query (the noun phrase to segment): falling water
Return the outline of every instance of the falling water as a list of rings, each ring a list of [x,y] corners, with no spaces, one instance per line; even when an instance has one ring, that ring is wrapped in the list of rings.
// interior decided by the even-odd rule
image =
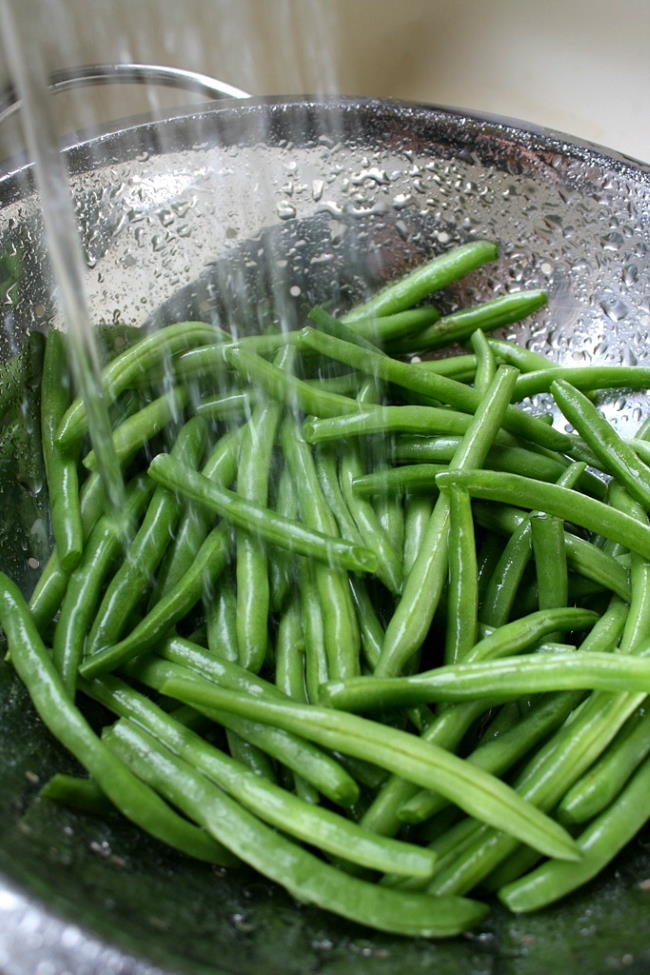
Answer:
[[[85,403],[89,431],[110,511],[117,515],[124,510],[124,486],[114,447],[101,377],[100,363],[86,299],[83,277],[83,257],[65,165],[53,127],[49,93],[42,60],[35,51],[25,19],[16,18],[10,4],[0,4],[0,26],[8,61],[21,102],[23,128],[28,148],[33,161],[35,180],[40,199],[46,242],[68,340],[69,356],[77,387]]]

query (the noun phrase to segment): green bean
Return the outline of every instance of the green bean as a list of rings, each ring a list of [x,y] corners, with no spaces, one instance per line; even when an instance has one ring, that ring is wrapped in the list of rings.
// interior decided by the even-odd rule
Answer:
[[[92,654],[120,639],[138,602],[151,581],[167,547],[179,514],[180,504],[174,496],[163,488],[158,488],[153,494],[141,525],[127,549],[122,563],[105,590],[87,641],[87,653]],[[171,452],[173,456],[194,466],[198,463],[205,447],[206,431],[204,422],[196,416],[182,428]]]
[[[222,526],[218,526],[208,535],[197,554],[193,564],[175,586],[171,588],[121,641],[98,651],[85,659],[78,669],[86,679],[107,673],[128,661],[144,653],[162,639],[175,624],[186,615],[201,598],[205,591],[224,569],[228,558],[227,534]]]
[[[637,366],[611,366],[601,365],[581,367],[560,366],[554,365],[529,372],[520,377],[515,388],[514,400],[519,400],[539,393],[551,391],[552,384],[556,381],[568,382],[573,388],[583,391],[620,388],[629,389],[650,389],[650,369]]]
[[[189,401],[189,391],[184,387],[177,387],[159,397],[125,420],[113,432],[113,442],[118,461],[124,463],[132,458],[135,453],[158,433],[172,420],[180,414]],[[83,458],[82,465],[93,471],[97,468],[93,449]]]
[[[103,369],[101,377],[105,395],[108,400],[115,400],[121,392],[144,379],[155,366],[184,350],[214,340],[216,330],[214,326],[198,322],[185,322],[175,324],[151,333],[116,357]],[[80,399],[75,399],[62,418],[57,435],[59,447],[66,448],[79,441],[88,428],[85,406]]]
[[[534,510],[542,510],[572,522],[615,541],[645,557],[650,559],[650,529],[629,516],[615,510],[603,503],[571,489],[544,483],[523,476],[490,471],[466,469],[441,473],[436,478],[441,492],[453,483],[466,488],[474,498],[510,503]]]
[[[515,783],[518,792],[544,810],[553,808],[567,790],[592,763],[615,736],[624,722],[646,698],[645,694],[613,694],[605,692],[594,692],[583,704],[527,764]],[[469,890],[515,850],[517,845],[507,837],[490,828],[477,825],[471,847],[444,871],[437,873],[429,888],[433,892]]]
[[[77,777],[56,772],[46,783],[40,791],[39,796],[85,813],[103,816],[111,810],[111,805],[106,796],[94,779]]]
[[[438,498],[432,513],[419,555],[405,583],[400,601],[386,631],[386,638],[376,670],[377,676],[387,676],[397,673],[422,644],[435,613],[446,576],[447,564],[447,542],[449,507],[447,497]],[[451,463],[450,467],[460,469],[473,463],[481,463],[499,427],[517,374],[508,367],[500,367],[493,383],[477,411],[468,430]]]
[[[564,692],[533,703],[530,712],[515,724],[510,739],[502,735],[493,742],[487,741],[487,731],[483,735],[480,746],[467,758],[497,775],[503,766],[499,763],[509,761],[508,755],[518,756],[518,744],[524,745],[529,731],[533,737],[538,729],[544,734],[547,719],[552,723],[547,730],[552,730],[561,724],[583,697],[582,692]],[[553,620],[547,620],[546,613],[537,611],[529,616],[528,621],[520,620],[514,621],[487,635],[474,649],[470,659],[485,660],[502,653],[514,653],[534,644],[555,625]],[[607,611],[596,622],[581,644],[581,650],[606,651],[613,648],[624,626],[626,605],[614,596]],[[409,794],[402,789],[403,805],[393,814],[398,821],[417,822],[435,812],[446,801],[438,794],[425,790]],[[449,722],[463,718],[463,711],[471,716],[472,704],[459,704],[447,709],[441,717]],[[388,803],[377,807],[384,814],[380,826],[387,820],[393,826],[387,816]],[[426,734],[435,733],[435,722]],[[560,755],[560,762],[566,760]],[[476,837],[476,830],[471,834]]]
[[[407,876],[430,877],[435,857],[431,852],[404,842],[375,837],[354,823],[329,810],[310,806],[281,788],[262,781],[195,734],[176,722],[155,705],[123,683],[113,680],[98,682],[88,688],[89,692],[119,714],[143,725],[150,733],[265,821],[312,845],[375,870],[389,870]]]
[[[478,329],[485,331],[496,329],[520,320],[547,304],[547,293],[541,289],[507,294],[473,307],[465,308],[444,316],[425,329],[395,344],[394,349],[401,354],[437,348],[467,339]]]
[[[492,740],[486,740],[484,735],[475,749],[466,756],[468,761],[495,775],[503,775],[530,751],[532,747],[558,728],[579,703],[583,695],[579,692],[564,692],[558,694],[544,695],[538,702],[534,702],[529,711],[518,718],[513,726]],[[415,824],[427,820],[446,805],[446,800],[438,794],[422,790],[400,808],[399,817],[404,823]]]
[[[374,669],[379,658],[384,638],[384,630],[373,605],[365,579],[350,576],[349,582],[354,602],[356,607],[362,647],[366,660],[370,668]]]
[[[629,608],[624,630],[620,643],[620,650],[624,652],[634,652],[639,643],[646,640],[650,635],[650,564],[636,553],[631,553],[630,573],[630,591]],[[642,524],[648,525],[648,517],[642,507],[634,501],[620,485],[612,481],[609,492],[609,500],[613,507],[636,519]]]
[[[405,577],[411,571],[421,547],[423,537],[432,512],[434,501],[432,495],[418,496],[407,495],[405,506],[405,522],[403,560],[403,569]]]
[[[376,571],[376,560],[374,553],[362,546],[306,528],[302,524],[280,517],[269,509],[244,500],[239,495],[215,484],[202,475],[175,461],[167,455],[157,455],[149,465],[148,473],[157,482],[172,490],[176,490],[226,518],[237,526],[251,532],[256,533],[270,543],[297,553],[311,556],[327,563],[335,563],[356,571]]]
[[[447,608],[447,624],[445,640],[445,661],[452,664],[463,659],[475,644],[478,626],[478,583],[475,534],[469,495],[461,490],[451,490],[449,494],[449,578]]]
[[[215,593],[203,599],[206,605],[207,627],[207,640],[209,649],[211,653],[231,662],[235,662],[239,659],[236,622],[236,598],[233,579],[225,572],[222,577]]]
[[[355,414],[325,418],[307,418],[303,426],[303,434],[306,441],[312,444],[337,441],[347,437],[395,431],[430,434],[434,432],[458,434],[464,434],[471,425],[472,417],[468,414],[442,408],[421,406],[374,406],[356,410]]]
[[[475,413],[481,401],[481,394],[475,389],[460,382],[408,363],[400,362],[378,351],[374,352],[340,340],[306,326],[301,332],[300,345],[355,367],[364,372],[414,392],[423,394],[434,400],[440,401],[461,412]],[[516,407],[509,405],[502,418],[503,427],[510,432],[544,446],[566,452],[572,443],[570,438],[537,418],[521,411]]]
[[[427,359],[420,361],[411,358],[410,363],[413,368],[428,373],[433,373],[452,378],[465,382],[472,381],[476,370],[476,356],[472,354],[468,354],[432,359]]]
[[[240,661],[247,668],[256,671],[260,669],[267,654],[269,615],[269,585],[268,562],[265,543],[259,538],[241,530],[236,533],[236,563],[237,635]],[[237,476],[237,492],[244,498],[263,506],[267,503],[272,450],[280,417],[280,406],[276,403],[262,403],[255,408],[242,437]]]
[[[473,769],[464,761],[412,735],[357,716],[314,706],[303,706],[284,701],[262,700],[214,686],[209,687],[174,678],[163,685],[161,692],[192,704],[203,703],[294,731],[320,744],[366,760],[399,774],[422,786],[436,788],[466,811],[482,820],[491,822],[543,852],[569,859],[575,856],[572,840],[564,830],[532,807],[519,801],[508,786],[479,769]]]
[[[67,368],[66,350],[63,335],[55,329],[50,329],[47,336],[43,364],[41,391],[41,441],[47,481],[53,533],[60,562],[64,571],[71,571],[80,560],[83,547],[83,532],[79,505],[78,462],[77,452],[64,454],[54,440],[56,430],[70,400],[70,380]]]
[[[323,616],[319,595],[314,576],[315,565],[311,560],[298,559],[297,578],[300,593],[305,647],[305,677],[308,700],[312,703],[318,702],[321,686],[329,679],[329,667],[326,649]]]
[[[13,666],[27,689],[36,710],[47,728],[88,771],[115,806],[129,819],[154,836],[192,856],[212,862],[231,863],[232,859],[222,846],[178,816],[150,789],[135,777],[122,762],[117,759],[96,736],[78,708],[73,704],[31,619],[27,605],[15,584],[0,572],[0,623],[6,634]]]
[[[273,612],[277,613],[282,611],[294,587],[296,571],[294,557],[290,552],[283,550],[277,550],[269,563],[269,578],[271,605]],[[275,493],[274,506],[276,513],[284,517],[294,520],[299,518],[298,502],[290,472],[284,462],[277,482],[277,489]],[[355,538],[354,541],[362,541]]]
[[[571,570],[608,588],[627,601],[630,597],[630,589],[628,573],[624,566],[592,543],[566,530],[564,540],[567,560]],[[519,509],[504,505],[488,504],[484,502],[474,502],[473,509],[476,519],[480,525],[509,535],[529,517]],[[498,547],[502,549],[502,541]]]
[[[351,327],[328,313],[325,309],[319,306],[314,306],[306,316],[324,333],[356,345],[360,348],[377,352],[378,344],[355,328]]]
[[[493,379],[496,368],[496,360],[492,349],[487,341],[485,334],[481,329],[478,329],[470,335],[470,344],[477,358],[477,366],[474,381],[475,389],[484,394]]]
[[[358,318],[347,323],[349,328],[354,330],[357,334],[369,339],[380,347],[408,337],[434,323],[440,318],[440,313],[434,306],[425,306],[420,308],[409,309],[389,315],[380,315],[364,318]]]
[[[319,560],[314,566],[314,581],[317,588],[322,609],[323,631],[329,674],[351,675],[359,672],[360,635],[346,575],[339,567]],[[313,457],[309,447],[302,438],[299,425],[294,418],[288,418],[283,422],[280,434],[280,441],[296,492],[304,523],[306,527],[325,536],[336,537],[338,530],[333,516],[322,493]]]
[[[479,694],[492,704],[525,695],[551,691],[580,689],[650,693],[650,663],[639,655],[551,652],[501,658],[497,661],[455,664],[407,677],[378,679],[362,677],[345,682],[332,682],[323,689],[321,702],[340,707],[349,707],[353,710],[409,706],[436,701],[462,702],[475,700]]]
[[[515,366],[523,373],[526,373],[539,370],[544,371],[557,365],[555,361],[547,357],[534,352],[516,343],[509,341],[488,336],[488,342],[499,361]]]
[[[357,533],[376,554],[378,565],[377,574],[389,591],[395,593],[400,591],[402,583],[402,564],[400,556],[394,547],[371,504],[356,491],[355,484],[363,469],[358,445],[354,443],[344,443],[340,449],[339,476],[344,498],[357,527]]]
[[[231,729],[226,729],[225,733],[229,751],[232,758],[248,769],[256,776],[264,779],[269,782],[276,782],[276,775],[272,760],[266,753]]]
[[[29,607],[38,629],[43,635],[51,622],[63,598],[70,574],[63,569],[55,546],[38,580],[30,598]],[[87,538],[102,512],[104,501],[103,487],[98,474],[91,474],[82,487],[80,498],[80,512],[84,538]]]
[[[275,684],[289,698],[302,702],[306,701],[304,666],[304,637],[299,596],[294,593],[278,622],[275,646]]]
[[[188,505],[179,522],[175,537],[172,541],[153,592],[154,601],[158,599],[169,591],[190,568],[201,545],[207,536],[212,524],[211,514],[193,503]],[[226,488],[234,482],[240,445],[244,427],[240,427],[225,434],[217,441],[203,467],[201,474]]]
[[[438,474],[447,469],[447,465],[423,463],[391,468],[386,468],[366,474],[357,475],[354,479],[351,486],[356,494],[361,498],[385,495],[393,495],[405,492],[410,495],[423,494],[428,497],[438,494],[435,478]]]
[[[248,416],[259,398],[253,391],[222,394],[208,399],[203,399],[194,405],[194,410],[197,415],[213,421],[231,417],[243,417]]]
[[[566,554],[564,526],[562,520],[542,512],[534,512],[530,517],[532,550],[535,567],[539,610],[568,605],[568,574]],[[549,634],[549,639],[554,640],[553,636]]]
[[[565,631],[594,625],[598,617],[593,611],[563,607],[549,610],[538,611],[493,629],[488,635],[468,649],[462,664],[442,667],[406,678],[388,678],[380,680],[375,677],[359,677],[341,681],[331,681],[323,689],[323,703],[334,707],[353,710],[370,710],[388,703],[390,698],[380,688],[385,684],[389,694],[399,693],[399,688],[403,688],[406,695],[410,694],[408,687],[423,687],[430,682],[432,686],[447,686],[447,674],[465,674],[464,667],[491,662],[502,658],[523,659],[512,656],[534,645],[554,630]],[[563,659],[568,659],[569,655],[563,654]],[[543,654],[544,660],[551,655]],[[482,696],[480,688],[477,695]]]
[[[210,834],[220,838],[236,855],[271,879],[281,884],[298,900],[315,904],[356,921],[384,930],[402,934],[436,937],[454,935],[475,923],[486,913],[483,906],[464,899],[432,900],[424,895],[388,890],[348,876],[320,860],[268,827],[184,762],[133,723],[121,720],[110,742],[155,788],[163,792],[191,818],[200,823]]]
[[[564,823],[580,823],[588,821],[600,813],[615,800],[634,771],[650,752],[650,712],[643,706],[630,717],[615,740],[597,762],[570,789],[559,804],[557,814]]]
[[[650,816],[650,761],[646,760],[621,794],[609,808],[590,824],[577,840],[582,856],[579,864],[573,864],[571,873],[561,868],[565,865],[553,860],[542,865],[534,871],[499,891],[499,899],[514,912],[534,910],[560,899],[595,876],[636,834]]]
[[[550,387],[553,397],[565,416],[569,420],[600,460],[604,470],[616,476],[629,492],[647,511],[650,507],[650,469],[638,457],[634,450],[625,443],[611,425],[585,395],[564,380],[555,380]]]
[[[514,530],[497,561],[492,574],[485,588],[479,609],[480,620],[490,626],[498,627],[506,623],[509,619],[519,591],[520,584],[532,553],[531,540],[532,533],[530,519],[523,519]]]
[[[70,697],[74,697],[79,662],[82,657],[89,626],[101,597],[101,587],[110,569],[122,552],[124,541],[123,527],[109,514],[103,516],[97,523],[84,550],[81,561],[70,576],[60,614],[54,630],[52,660]],[[126,497],[125,509],[127,526],[139,515],[151,496],[152,486],[145,476],[136,479],[129,487]]]
[[[344,316],[344,323],[349,324],[361,319],[393,314],[410,308],[432,293],[463,276],[483,263],[496,259],[498,255],[498,246],[490,241],[478,240],[458,246],[439,255],[411,271],[395,282],[391,283],[368,300],[356,306]]]
[[[322,444],[315,447],[314,454],[314,459],[321,489],[334,516],[341,536],[361,543],[361,536],[343,494],[338,474],[338,460],[335,445]]]
[[[303,778],[334,803],[348,807],[358,801],[359,791],[357,784],[340,762],[301,735],[278,727],[270,727],[260,722],[215,707],[199,705],[197,709],[209,719],[233,731]],[[217,685],[209,683],[214,673],[201,655],[201,649],[175,639],[166,644],[163,651],[168,659],[163,660],[149,659],[129,665],[129,671],[144,684],[160,691],[167,681],[177,679],[193,680],[195,685],[210,689]],[[246,686],[247,681],[230,670],[224,680]],[[285,700],[275,688],[275,695],[265,689],[266,697],[275,697]]]
[[[358,412],[358,407],[354,399],[312,385],[288,373],[278,366],[239,346],[228,347],[225,353],[228,363],[248,380],[254,382],[269,395],[293,409],[297,407],[310,414],[326,417]]]

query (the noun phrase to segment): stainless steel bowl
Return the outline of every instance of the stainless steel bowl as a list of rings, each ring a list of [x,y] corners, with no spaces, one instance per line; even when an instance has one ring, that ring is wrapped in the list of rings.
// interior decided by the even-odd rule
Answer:
[[[374,288],[431,254],[473,237],[496,238],[502,257],[445,293],[450,307],[531,285],[549,288],[549,306],[524,325],[506,331],[565,362],[605,361],[650,363],[650,167],[564,136],[506,120],[435,107],[350,98],[278,99],[223,103],[162,118],[135,121],[77,140],[67,152],[87,263],[86,282],[94,321],[150,327],[179,317],[217,318],[240,330],[276,314],[298,322],[304,304],[333,297],[343,302]],[[482,931],[450,943],[431,944],[374,934],[311,908],[299,907],[278,888],[251,874],[221,874],[166,852],[122,822],[102,823],[33,800],[52,770],[72,765],[44,733],[8,666],[0,671],[1,749],[0,838],[0,965],[7,972],[150,972],[157,966],[173,972],[401,972],[405,970],[540,975],[552,965],[560,971],[646,971],[650,968],[645,881],[650,875],[647,831],[603,878],[553,910],[520,920],[495,910]],[[20,304],[8,310],[0,337],[0,356],[10,355],[28,329],[54,321],[40,219],[28,169],[21,166],[0,180],[0,247],[20,246],[26,257]],[[37,523],[41,493],[12,470],[0,468],[0,562],[29,589],[35,578],[28,559],[39,556]],[[631,429],[650,411],[646,396],[615,394],[606,408],[620,429]]]

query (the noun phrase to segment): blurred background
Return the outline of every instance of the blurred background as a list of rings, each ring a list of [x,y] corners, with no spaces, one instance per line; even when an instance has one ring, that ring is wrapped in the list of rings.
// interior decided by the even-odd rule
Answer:
[[[650,128],[647,102],[650,89],[650,2],[641,0],[544,0],[401,0],[174,0],[0,0],[15,5],[16,13],[28,27],[34,63],[41,57],[48,69],[95,62],[135,61],[180,66],[218,77],[255,94],[336,93],[390,97],[479,110],[526,120],[604,145],[650,163]],[[82,128],[108,117],[122,117],[189,101],[188,96],[124,87],[58,96],[55,110],[61,131]],[[23,143],[16,118],[0,125],[0,157],[13,156]],[[0,83],[7,83],[6,58],[0,59]]]

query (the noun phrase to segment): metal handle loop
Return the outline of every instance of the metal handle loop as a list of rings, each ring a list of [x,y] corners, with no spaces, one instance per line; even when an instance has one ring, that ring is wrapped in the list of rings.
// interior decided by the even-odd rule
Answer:
[[[200,73],[168,66],[126,63],[128,64],[102,64],[73,67],[58,70],[51,75],[49,85],[51,90],[56,94],[86,85],[121,84],[154,84],[183,89],[214,98],[230,98],[243,99],[251,97],[248,93],[234,86]],[[0,104],[0,124],[19,109],[20,103],[14,89],[10,86]]]

